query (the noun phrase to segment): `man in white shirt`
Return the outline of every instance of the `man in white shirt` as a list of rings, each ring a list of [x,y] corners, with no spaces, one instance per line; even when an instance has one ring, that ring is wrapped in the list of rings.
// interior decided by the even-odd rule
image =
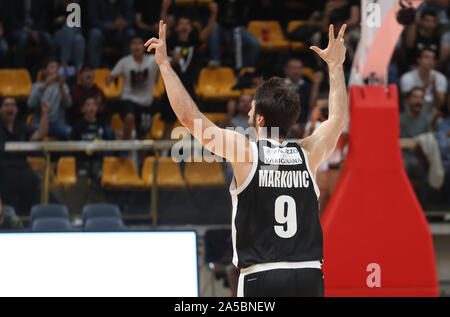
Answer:
[[[120,98],[122,102],[121,107],[121,115],[124,121],[123,139],[127,140],[131,138],[133,127],[135,124],[138,136],[143,136],[150,129],[151,119],[151,115],[155,112],[152,106],[153,100],[153,92],[159,70],[155,60],[154,55],[148,55],[144,54],[145,50],[143,39],[136,36],[131,41],[130,49],[131,54],[122,58],[115,66],[107,80],[107,85],[120,76],[124,78],[124,83]]]
[[[406,73],[401,77],[400,84],[402,95],[404,96],[415,87],[420,87],[424,89],[425,93],[425,102],[423,110],[423,114],[429,117],[442,108],[445,102],[448,82],[444,75],[434,69],[436,60],[435,52],[425,47],[421,52],[417,60],[417,67],[413,70]]]

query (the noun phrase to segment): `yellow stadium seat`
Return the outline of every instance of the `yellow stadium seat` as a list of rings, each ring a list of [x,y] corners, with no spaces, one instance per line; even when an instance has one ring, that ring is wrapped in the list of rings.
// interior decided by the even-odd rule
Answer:
[[[206,162],[188,162],[186,165],[184,174],[187,185],[192,186],[225,186],[225,178],[221,164],[218,162],[214,162],[210,163]]]
[[[154,88],[153,95],[155,99],[160,99],[163,95],[165,93],[165,89],[164,82],[160,73],[158,76],[157,82]]]
[[[300,26],[305,24],[308,22],[304,20],[293,20],[295,21],[290,21],[287,27],[287,32],[289,33],[293,31]],[[299,51],[303,51],[307,49],[306,44],[302,42],[298,41],[291,41],[291,50],[298,52]]]
[[[304,25],[309,21],[303,20],[293,20],[288,23],[287,30],[288,33],[292,32],[297,28],[302,25]]]
[[[240,77],[244,75],[246,73],[253,73],[257,70],[256,69],[255,67],[244,67],[240,69],[239,75]]]
[[[121,77],[118,78],[117,83],[114,80],[107,88],[106,83],[106,79],[109,75],[111,70],[107,69],[95,69],[94,74],[95,72],[95,76],[94,83],[101,89],[102,89],[108,99],[115,99],[119,98],[120,95],[122,90],[123,84],[123,78]]]
[[[116,113],[111,118],[111,120],[110,125],[114,132],[118,132],[123,131],[124,127],[124,125],[123,121],[120,116],[120,115]]]
[[[43,171],[44,167],[44,157],[27,157],[27,161],[31,169],[35,172],[41,173]]]
[[[135,165],[131,158],[105,157],[103,162],[102,175],[102,179],[101,181],[102,187],[110,189],[140,189],[144,188],[144,182],[139,176]]]
[[[64,187],[68,187],[73,186],[75,185],[77,181],[76,168],[76,162],[75,157],[63,157],[59,159],[57,167],[56,178],[55,182],[57,185],[61,185]]]
[[[157,185],[162,187],[171,188],[180,188],[185,187],[186,183],[182,176],[179,164],[175,162],[169,157],[165,157],[163,158],[159,158],[157,164]],[[144,163],[142,171],[142,178],[147,188],[152,186],[153,180],[153,176],[155,157],[147,157]]]
[[[207,67],[202,69],[200,73],[199,78],[197,89],[197,93],[199,97],[205,100],[225,100],[231,98],[236,98],[240,96],[240,91],[231,89],[236,83],[236,79],[232,69],[228,67]]]
[[[30,75],[27,69],[5,69],[0,71],[0,96],[10,96],[18,98],[24,98],[29,96],[31,92],[32,83]]]
[[[161,120],[161,116],[160,113],[156,113],[153,117],[150,135],[150,138],[155,139],[160,139],[163,137],[164,129],[164,125],[165,125],[164,121]]]
[[[259,40],[262,51],[284,51],[289,50],[290,46],[290,42],[285,39],[279,22],[277,21],[251,21],[248,26],[248,31],[257,37]],[[268,38],[269,39],[265,40],[263,34],[266,28]]]

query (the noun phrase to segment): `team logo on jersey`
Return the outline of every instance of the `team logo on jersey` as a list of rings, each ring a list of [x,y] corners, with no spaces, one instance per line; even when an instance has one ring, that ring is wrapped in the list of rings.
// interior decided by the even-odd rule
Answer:
[[[264,163],[272,165],[298,165],[303,163],[299,152],[297,148],[293,147],[276,148],[272,148],[265,146],[263,147],[264,155]]]

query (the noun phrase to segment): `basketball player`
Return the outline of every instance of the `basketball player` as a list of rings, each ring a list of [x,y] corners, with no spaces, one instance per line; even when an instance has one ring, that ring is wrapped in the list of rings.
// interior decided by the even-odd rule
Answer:
[[[309,137],[298,143],[285,140],[290,127],[295,123],[300,111],[300,101],[297,93],[291,90],[278,78],[269,79],[258,88],[249,115],[249,124],[256,129],[256,142],[250,140],[240,133],[217,127],[199,111],[170,65],[166,49],[166,25],[160,21],[159,39],[153,37],[145,44],[149,51],[155,49],[156,61],[160,69],[171,105],[180,122],[210,151],[230,161],[234,172],[234,178],[230,189],[233,204],[232,229],[234,257],[233,262],[240,270],[238,296],[323,296],[324,290],[322,269],[322,231],[318,214],[318,203],[319,191],[315,181],[315,172],[319,165],[331,155],[346,123],[347,115],[347,96],[343,68],[346,51],[342,41],[347,25],[343,25],[336,39],[333,25],[329,25],[329,45],[324,51],[316,47],[311,47],[328,65],[330,75],[329,118]],[[279,136],[265,131],[278,126]],[[245,154],[246,160],[239,159]]]

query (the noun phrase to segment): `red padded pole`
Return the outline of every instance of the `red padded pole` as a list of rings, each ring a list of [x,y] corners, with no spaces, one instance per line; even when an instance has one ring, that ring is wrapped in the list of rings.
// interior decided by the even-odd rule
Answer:
[[[425,216],[404,170],[399,143],[398,91],[396,85],[386,86],[355,86],[350,88],[350,109],[351,113],[350,132],[350,146],[344,170],[333,195],[322,218],[322,224],[324,232],[324,256],[325,296],[438,296],[438,286],[435,259],[431,233]]]

